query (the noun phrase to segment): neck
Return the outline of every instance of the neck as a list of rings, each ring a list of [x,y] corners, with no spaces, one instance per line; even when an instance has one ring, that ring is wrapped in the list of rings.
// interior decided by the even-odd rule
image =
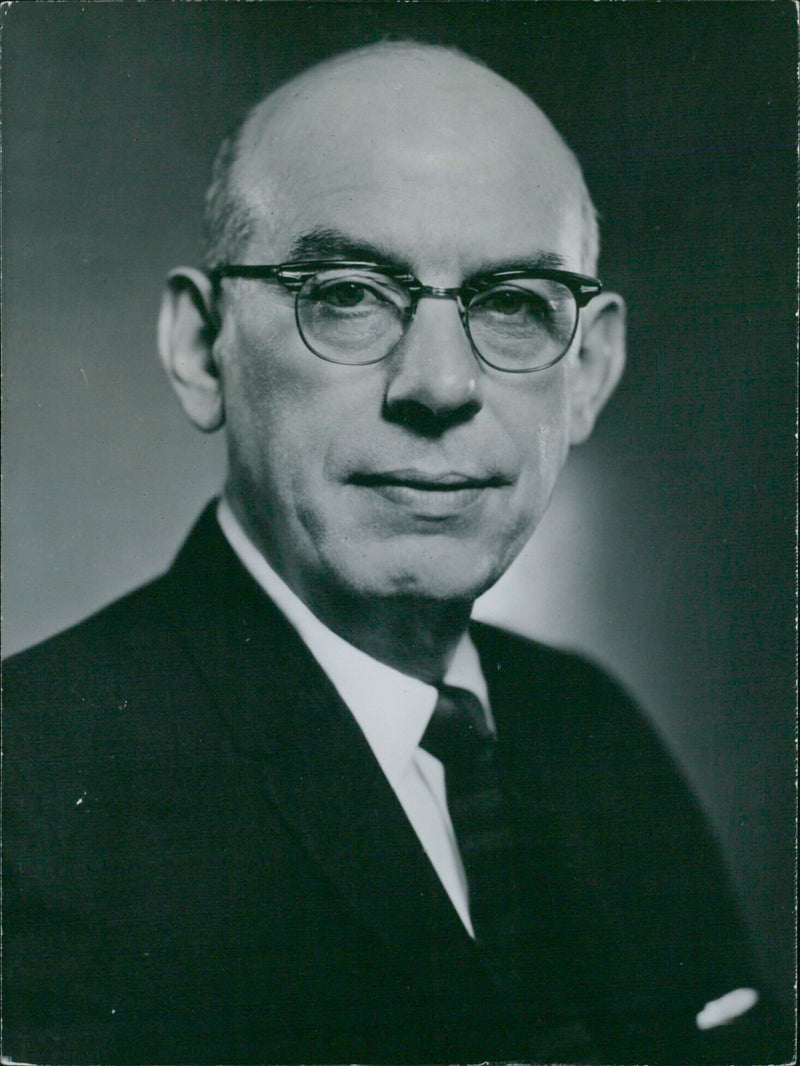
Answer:
[[[468,626],[472,603],[447,603],[431,602],[420,598],[402,597],[366,602],[346,599],[339,595],[331,596],[321,595],[306,603],[322,622],[344,639],[372,657],[402,672],[431,684],[441,682],[457,645]]]
[[[445,601],[410,595],[375,597],[358,596],[348,592],[332,581],[317,577],[312,583],[303,579],[303,575],[280,563],[259,536],[246,508],[240,506],[237,495],[228,491],[226,495],[230,508],[246,536],[288,586],[329,629],[373,658],[409,675],[429,683],[437,684],[442,680],[456,647],[468,626],[472,605],[472,600]]]

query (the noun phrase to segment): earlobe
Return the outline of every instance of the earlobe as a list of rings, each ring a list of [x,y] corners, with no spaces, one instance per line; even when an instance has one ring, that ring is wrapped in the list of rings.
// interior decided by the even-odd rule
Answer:
[[[195,426],[204,432],[213,432],[224,424],[224,411],[222,381],[214,357],[213,348],[218,328],[212,283],[205,274],[192,268],[179,268],[169,273],[164,289],[158,325],[158,346],[162,363],[185,412]]]
[[[584,314],[582,339],[570,386],[570,444],[581,444],[590,436],[597,418],[616,387],[624,368],[626,355],[625,332],[625,305],[622,297],[614,293],[604,293],[593,302]]]

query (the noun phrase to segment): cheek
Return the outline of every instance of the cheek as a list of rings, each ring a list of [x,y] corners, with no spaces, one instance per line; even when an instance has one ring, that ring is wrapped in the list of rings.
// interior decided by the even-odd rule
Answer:
[[[279,485],[288,475],[288,465],[297,447],[293,434],[299,429],[297,415],[301,409],[302,386],[284,360],[276,357],[286,342],[281,324],[266,319],[257,331],[243,328],[235,323],[228,323],[218,339],[215,351],[222,373],[229,469],[229,477],[251,496],[256,492],[260,498],[266,489],[271,496],[275,496]]]
[[[229,432],[236,432],[240,426],[249,430],[252,442],[266,441],[280,434],[282,421],[291,426],[293,409],[302,409],[304,396],[309,394],[304,353],[294,350],[293,323],[287,314],[256,316],[251,312],[229,320],[217,343],[217,352],[223,375],[226,420]]]
[[[508,431],[515,441],[520,455],[520,475],[519,486],[522,502],[532,510],[536,521],[540,518],[553,490],[555,482],[568,454],[568,375],[566,366],[559,364],[551,370],[523,382],[524,389],[520,390],[506,406]]]
[[[358,410],[364,407],[364,382],[352,381],[347,372],[357,370],[330,365],[309,352],[295,332],[293,317],[285,315],[231,326],[219,339],[219,359],[223,368],[227,434],[232,464],[251,481],[256,481],[265,492],[301,503],[304,497],[320,490],[330,449],[356,422]]]

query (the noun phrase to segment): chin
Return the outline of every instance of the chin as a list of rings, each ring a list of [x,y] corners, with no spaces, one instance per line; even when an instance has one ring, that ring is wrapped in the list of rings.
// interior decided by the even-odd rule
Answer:
[[[351,575],[350,588],[357,588],[362,596],[382,599],[409,598],[445,603],[471,603],[498,581],[509,564],[499,565],[495,558],[488,560],[482,553],[458,551],[451,549],[444,551],[420,551],[402,554],[384,550],[383,557],[374,560],[375,565],[366,567]]]

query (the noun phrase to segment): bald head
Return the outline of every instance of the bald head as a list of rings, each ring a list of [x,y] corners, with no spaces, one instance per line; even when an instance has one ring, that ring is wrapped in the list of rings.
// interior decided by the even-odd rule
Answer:
[[[379,168],[389,189],[399,168],[391,164],[404,161],[410,152],[441,182],[442,170],[449,172],[453,196],[459,196],[461,188],[495,185],[497,198],[504,197],[504,184],[530,185],[532,195],[552,199],[552,210],[572,212],[579,234],[581,253],[577,269],[595,271],[599,245],[596,214],[576,158],[545,115],[525,94],[482,64],[453,49],[410,42],[374,44],[335,56],[301,73],[254,106],[219,150],[206,200],[206,265],[240,259],[257,226],[263,233],[272,232],[279,245],[279,231],[300,208],[305,176],[322,169],[329,183],[343,180],[343,167],[373,174]],[[470,217],[471,205],[464,193],[465,222]],[[280,257],[284,252],[277,247],[271,255]]]

